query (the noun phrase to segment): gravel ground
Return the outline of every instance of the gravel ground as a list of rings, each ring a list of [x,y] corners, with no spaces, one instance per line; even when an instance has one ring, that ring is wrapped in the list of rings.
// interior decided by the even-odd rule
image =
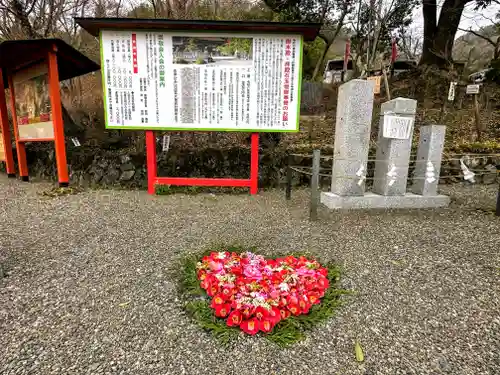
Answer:
[[[266,191],[255,197],[244,195],[211,195],[150,197],[144,192],[116,191],[89,191],[70,196],[46,198],[36,194],[49,186],[41,183],[25,184],[0,176],[0,253],[7,275],[0,283],[0,374],[233,374],[244,375],[279,374],[500,374],[500,219],[488,212],[494,207],[495,187],[446,187],[454,200],[452,208],[439,210],[330,212],[322,208],[319,221],[312,225],[308,222],[307,191],[295,191],[292,201],[286,203],[283,191]],[[204,248],[215,241],[258,246],[266,254],[307,249],[327,259],[334,259],[345,268],[344,286],[356,292],[330,321],[311,332],[306,340],[286,350],[274,346],[262,338],[242,338],[232,349],[224,350],[185,316],[176,298],[172,264],[183,253]],[[363,345],[366,360],[361,365],[355,361],[354,343],[357,339]]]

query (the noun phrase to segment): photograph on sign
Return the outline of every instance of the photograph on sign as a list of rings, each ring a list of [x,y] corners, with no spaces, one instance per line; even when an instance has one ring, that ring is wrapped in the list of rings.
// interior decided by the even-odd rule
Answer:
[[[392,115],[384,115],[383,132],[383,138],[402,139],[408,139],[410,136],[414,121],[413,117],[407,117]]]
[[[302,37],[295,35],[248,35],[240,34],[236,37],[219,33],[148,32],[144,31],[113,31],[103,30],[101,34],[101,53],[103,80],[106,106],[106,127],[112,129],[200,130],[298,132],[301,73]]]
[[[19,140],[36,139],[53,139],[54,137],[51,106],[49,94],[48,75],[47,63],[41,63],[26,69],[22,70],[14,75],[13,79],[15,96],[15,103],[18,128]]]

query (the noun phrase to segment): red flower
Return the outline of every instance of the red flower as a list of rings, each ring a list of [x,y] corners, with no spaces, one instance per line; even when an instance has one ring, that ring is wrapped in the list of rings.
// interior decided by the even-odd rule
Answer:
[[[227,325],[230,326],[238,326],[241,324],[242,320],[242,315],[240,311],[236,310],[233,310],[229,315],[227,319]]]
[[[206,291],[207,293],[210,297],[212,297],[219,292],[219,290],[218,286],[214,285],[210,286]]]
[[[270,320],[273,325],[273,326],[278,323],[281,319],[281,315],[280,310],[276,307],[273,306],[269,312],[267,319]]]
[[[222,290],[222,295],[223,295],[225,299],[229,299],[233,294],[233,289],[232,289],[228,287],[224,287]]]
[[[210,288],[210,283],[208,279],[206,278],[202,280],[200,284],[201,287],[206,290]]]
[[[269,310],[261,306],[259,306],[255,309],[255,313],[254,313],[257,319],[261,320],[269,315]]]
[[[298,300],[297,296],[293,295],[289,295],[287,298],[287,305],[296,305],[298,304]]]
[[[262,332],[266,332],[267,333],[271,331],[273,329],[274,325],[269,319],[264,319],[259,322],[259,328]]]
[[[288,304],[288,309],[291,313],[292,314],[296,316],[300,315],[301,312],[299,306],[296,304],[290,304],[289,306]]]
[[[252,315],[253,315],[255,308],[251,307],[246,307],[241,310],[241,311],[244,318],[248,318]]]
[[[218,294],[213,297],[210,307],[211,306],[212,308],[216,308],[216,306],[224,304],[225,301],[223,296],[222,294]]]
[[[240,328],[246,333],[251,335],[255,335],[258,332],[259,328],[258,320],[254,318],[251,319],[242,321],[240,325]]]
[[[318,285],[323,289],[327,289],[329,286],[329,282],[327,278],[325,277],[319,277],[317,281]]]
[[[319,304],[320,302],[319,295],[316,293],[309,293],[308,295],[308,299],[309,303],[314,304]]]
[[[237,276],[241,275],[242,271],[240,266],[233,266],[232,268],[231,266],[230,272],[235,275]]]
[[[300,300],[299,302],[299,306],[303,314],[307,314],[309,311],[311,307],[311,305],[310,303],[305,301],[306,300]]]
[[[215,315],[218,317],[225,317],[229,314],[230,310],[230,304],[222,304],[220,305],[216,305],[215,308]]]
[[[290,318],[291,313],[290,311],[285,309],[281,309],[280,311],[281,319],[283,320],[288,318],[289,316]]]

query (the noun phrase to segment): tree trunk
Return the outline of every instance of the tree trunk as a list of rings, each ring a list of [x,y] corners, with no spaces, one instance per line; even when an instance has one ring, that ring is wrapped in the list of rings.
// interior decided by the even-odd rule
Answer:
[[[313,73],[312,80],[314,81],[319,73],[319,71],[323,65],[327,54],[331,46],[338,36],[344,24],[344,20],[348,12],[347,6],[342,12],[338,19],[336,27],[332,35],[327,36],[322,34],[318,36],[323,39],[326,45],[321,57],[316,64],[315,69]]]
[[[315,81],[318,75],[320,70],[324,63],[324,61],[327,55],[328,51],[330,47],[333,42],[333,40],[329,43],[325,41],[326,43],[325,47],[321,56],[318,60],[315,67],[312,77],[311,81]]]
[[[455,37],[464,7],[468,0],[445,0],[440,13],[439,21],[436,23],[436,0],[423,0],[424,36],[423,49],[421,59],[419,65],[436,65],[442,69],[452,62],[452,51]]]

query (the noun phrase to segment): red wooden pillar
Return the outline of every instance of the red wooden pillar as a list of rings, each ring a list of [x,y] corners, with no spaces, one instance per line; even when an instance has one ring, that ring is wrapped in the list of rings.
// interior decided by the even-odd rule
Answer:
[[[0,67],[0,124],[3,140],[5,157],[6,169],[9,178],[15,177],[15,167],[14,163],[12,146],[9,123],[8,118],[6,100],[5,91],[5,87],[3,79],[3,73]]]
[[[52,119],[54,130],[54,134],[55,152],[59,185],[60,186],[68,186],[69,182],[64,133],[64,127],[61,102],[58,70],[57,57],[57,49],[54,44],[53,50],[48,52],[48,70],[49,88],[52,112]]]
[[[258,193],[258,177],[259,155],[259,133],[252,133],[251,138],[251,154],[250,177],[250,194],[254,195]]]
[[[155,189],[157,174],[157,162],[156,143],[155,138],[154,131],[150,130],[146,130],[146,143],[147,165],[148,193],[154,195],[155,193]]]
[[[15,102],[15,96],[14,83],[11,75],[9,75],[8,80],[9,80],[10,98],[11,111],[12,115],[14,133],[15,137],[16,145],[17,156],[18,160],[19,174],[22,181],[29,181],[29,178],[27,162],[25,147],[25,144],[19,140],[18,123]]]

